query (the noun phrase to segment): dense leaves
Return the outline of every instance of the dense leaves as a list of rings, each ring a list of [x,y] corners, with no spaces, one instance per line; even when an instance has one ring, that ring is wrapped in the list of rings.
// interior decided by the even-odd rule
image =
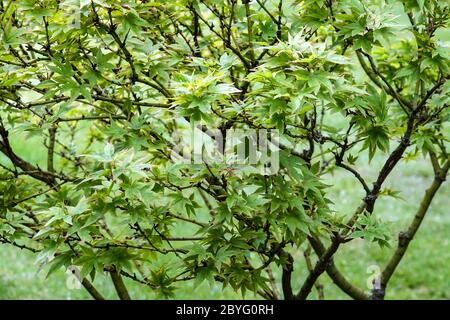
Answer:
[[[1,166],[0,241],[37,252],[39,264],[49,265],[49,274],[61,267],[80,266],[83,284],[110,272],[120,298],[127,298],[119,275],[125,276],[166,296],[173,296],[179,281],[218,281],[243,293],[250,291],[267,298],[281,298],[278,293],[281,288],[285,298],[306,298],[320,274],[335,267],[331,259],[341,245],[357,237],[389,246],[389,228],[375,217],[375,204],[379,195],[399,196],[396,191],[383,188],[383,182],[402,158],[412,160],[421,154],[430,158],[437,177],[445,178],[448,168],[450,66],[448,44],[436,35],[449,26],[449,8],[446,1],[267,0],[87,1],[0,1],[0,136]],[[270,153],[279,163],[279,171],[234,163],[227,152],[213,152],[217,145],[216,136],[223,137],[222,146],[233,148],[252,142],[229,143],[231,129],[247,132],[277,132],[277,140],[269,145]],[[334,212],[323,176],[342,169],[353,175],[365,195],[359,207],[343,212]],[[292,292],[291,282],[302,283],[299,279],[291,279],[294,251],[308,247],[310,242],[318,256],[298,294]],[[387,158],[372,186],[357,170],[356,162],[371,160],[378,153]],[[41,155],[42,163],[34,163],[15,151],[19,143]],[[282,272],[282,284],[274,283],[272,269]],[[345,291],[356,298],[368,298],[356,288]],[[183,161],[182,153],[194,154],[194,159]],[[209,162],[200,154],[215,153]],[[265,159],[259,153],[254,155],[262,163]],[[188,144],[195,136],[196,146]]]

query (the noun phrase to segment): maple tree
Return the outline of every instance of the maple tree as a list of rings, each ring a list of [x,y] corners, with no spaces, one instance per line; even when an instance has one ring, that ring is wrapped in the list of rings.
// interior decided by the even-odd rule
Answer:
[[[0,150],[3,155],[0,171],[0,242],[37,253],[39,263],[49,266],[49,274],[62,267],[81,266],[80,281],[96,300],[104,297],[95,287],[95,276],[110,276],[120,299],[131,299],[123,280],[124,276],[167,297],[174,296],[177,286],[184,281],[217,281],[236,290],[253,292],[267,299],[307,299],[322,274],[327,273],[338,287],[354,299],[383,299],[387,286],[449,170],[449,45],[435,38],[438,29],[449,27],[449,8],[445,1],[266,0],[78,1],[75,7],[68,1],[0,1]],[[340,248],[357,237],[386,246],[390,238],[386,226],[376,217],[376,205],[386,179],[406,157],[410,161],[421,155],[429,159],[435,178],[426,190],[408,229],[400,234],[392,257],[380,276],[380,284],[370,294],[357,287],[339,271],[332,258]],[[248,166],[235,166],[226,161],[182,162],[171,153],[180,143],[175,134],[181,130],[193,130],[214,142],[209,132],[218,132],[225,141],[229,130],[277,130],[279,137],[275,150],[280,170],[265,173]],[[359,206],[346,212],[334,212],[322,177],[338,169],[350,173],[365,194]],[[22,133],[43,139],[45,167],[16,152],[16,138]],[[378,154],[386,159],[374,182],[359,173],[357,164]],[[305,280],[291,277],[296,264],[293,252],[306,249],[309,269]],[[25,139],[26,148],[36,153],[43,149]],[[399,14],[409,23],[400,22]]]

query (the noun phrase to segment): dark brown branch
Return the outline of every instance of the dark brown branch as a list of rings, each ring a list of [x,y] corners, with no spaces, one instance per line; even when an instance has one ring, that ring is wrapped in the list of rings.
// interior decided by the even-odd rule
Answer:
[[[123,116],[115,116],[109,115],[111,116],[84,116],[83,114],[83,116],[68,118],[59,118],[55,121],[58,122],[73,122],[87,120],[108,120],[112,119],[119,120],[127,120],[127,117]]]
[[[196,220],[192,219],[177,215],[171,213],[167,213],[167,215],[177,219],[195,224],[201,227],[205,227],[208,225],[206,224]]]
[[[293,258],[290,254],[283,252],[281,253],[287,255],[287,260],[286,265],[283,266],[282,275],[282,288],[285,300],[293,300],[294,296],[292,288],[291,280],[293,269]]]
[[[358,59],[363,69],[367,75],[378,87],[382,89],[396,100],[399,104],[402,109],[407,113],[409,112],[406,110],[412,110],[412,105],[398,94],[395,89],[391,86],[387,80],[378,70],[371,56],[360,49],[356,50]],[[364,61],[363,55],[367,57],[371,66],[372,70],[371,71]],[[378,78],[381,78],[381,82]]]
[[[214,29],[214,26],[210,25],[197,11],[197,14],[200,20],[215,34],[222,40],[225,46],[229,49],[240,59],[244,66],[247,70],[250,70],[252,66],[251,65],[247,59],[242,55],[240,51],[236,48],[225,38],[218,32]]]
[[[54,186],[56,183],[56,178],[52,173],[43,171],[27,162],[17,155],[13,151],[9,142],[8,136],[8,132],[2,125],[0,128],[0,136],[2,137],[2,141],[0,143],[0,151],[8,157],[14,165],[18,167],[24,171],[29,173],[29,177],[30,176],[47,184],[50,186]]]
[[[278,24],[278,21],[271,13],[266,7],[260,0],[256,0],[256,1],[259,5],[268,15],[275,24]]]
[[[20,249],[24,249],[34,253],[36,253],[40,252],[39,250],[29,247],[25,245],[21,245],[13,241],[7,239],[2,236],[0,236],[0,243],[7,244],[9,244]]]
[[[337,161],[336,164],[337,166],[342,168],[350,172],[356,177],[363,187],[366,192],[366,193],[370,193],[370,190],[367,184],[364,179],[360,174],[360,173],[348,165],[340,161]]]

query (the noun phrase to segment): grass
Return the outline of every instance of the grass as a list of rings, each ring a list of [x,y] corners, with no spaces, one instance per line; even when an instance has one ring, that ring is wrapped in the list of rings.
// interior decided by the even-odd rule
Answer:
[[[424,222],[390,283],[386,299],[450,299],[450,294],[450,239],[450,217],[447,212],[450,205],[450,184],[442,185],[431,207]],[[22,251],[7,245],[0,245],[0,299],[90,299],[89,295],[82,289],[69,289],[67,274],[62,269],[46,280],[44,270],[40,271],[35,262],[35,256],[28,252]],[[415,213],[425,188],[429,185],[432,179],[432,170],[427,160],[420,159],[416,161],[400,164],[386,182],[385,186],[400,191],[403,200],[385,197],[379,199],[376,206],[376,214],[391,225],[392,242],[394,246],[397,233],[408,225]],[[389,248],[381,249],[375,244],[360,240],[356,240],[342,247],[335,258],[336,263],[345,275],[361,288],[367,288],[368,279],[373,273],[373,268],[383,268],[393,251]],[[333,185],[330,196],[337,211],[351,213],[363,196],[359,187],[355,188],[355,179],[343,171],[335,175],[327,177],[328,183]],[[223,291],[220,284],[201,283],[198,287],[193,281],[177,286],[176,299],[241,299],[242,295],[228,288]],[[297,259],[293,279],[294,288],[298,288],[307,274],[301,250],[295,253]],[[325,286],[325,295],[327,299],[349,299],[332,284],[326,274],[319,279]],[[373,179],[383,162],[384,157],[380,155],[372,161],[371,165],[361,164],[359,168],[365,177]],[[149,289],[127,282],[132,298],[145,299],[159,298]],[[106,297],[114,299],[114,290],[106,277],[97,277],[95,284]],[[40,163],[39,152],[32,152],[24,148],[23,138],[16,140],[18,154],[27,155],[27,160]],[[279,270],[273,270],[279,278]],[[316,291],[310,297],[317,298]],[[244,298],[256,298],[250,294]]]

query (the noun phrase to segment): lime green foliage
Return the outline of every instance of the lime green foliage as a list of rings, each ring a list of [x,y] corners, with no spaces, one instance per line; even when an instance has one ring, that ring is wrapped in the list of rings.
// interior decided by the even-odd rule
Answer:
[[[449,200],[450,186],[446,185],[437,197],[421,229],[393,279],[387,299],[450,299],[450,288],[447,280],[450,276],[450,271],[447,267],[450,262],[449,247],[450,243],[447,237],[450,231],[450,223],[446,208],[450,205]],[[90,299],[89,295],[83,290],[68,290],[65,285],[68,277],[62,269],[53,276],[45,279],[45,270],[38,273],[35,264],[35,256],[25,251],[21,251],[9,246],[4,246],[0,252],[0,299]],[[338,265],[345,274],[349,275],[356,284],[364,288],[371,273],[367,270],[370,265],[383,266],[392,249],[386,248],[382,250],[375,244],[366,244],[362,241],[356,241],[337,254]],[[421,187],[430,181],[430,168],[423,159],[417,164],[410,163],[401,167],[388,183],[391,187],[402,191],[401,196],[406,199],[419,199],[421,195]],[[380,215],[392,224],[390,230],[392,234],[407,226],[418,205],[414,200],[410,202],[386,198],[380,204]],[[193,283],[182,285],[176,292],[175,299],[242,299],[241,294],[230,290],[222,291],[219,284],[211,286],[205,283],[197,286]],[[336,208],[340,210],[356,204],[360,198],[355,193],[353,178],[346,174],[328,178],[336,184],[331,198],[336,199]],[[327,299],[349,299],[339,289],[335,288],[327,276],[323,276],[321,280],[325,286],[324,292]],[[151,289],[145,290],[129,282],[130,293],[134,297],[144,299],[156,298]],[[95,283],[102,292],[109,293],[109,297],[114,299],[113,288],[111,284],[98,278]],[[305,267],[301,251],[297,251],[298,263],[296,274],[300,277],[306,277]],[[364,172],[370,174],[373,169],[365,166]],[[376,167],[381,159],[375,158],[372,164]],[[317,293],[313,292],[310,298],[317,298]],[[245,298],[254,298],[251,294]],[[417,187],[410,188],[411,184]]]
[[[42,296],[49,297],[74,284],[61,285],[65,271],[76,269],[84,287],[94,299],[115,298],[113,286],[119,299],[190,297],[193,291],[212,292],[210,298],[245,296],[269,299],[306,299],[321,288],[326,272],[340,289],[356,299],[415,297],[415,290],[405,293],[412,284],[435,288],[427,297],[449,297],[435,275],[422,279],[413,276],[416,266],[406,248],[420,251],[437,242],[429,252],[437,257],[446,249],[446,230],[437,232],[432,242],[416,233],[425,215],[441,217],[445,203],[435,209],[447,187],[443,183],[450,168],[449,143],[450,63],[448,47],[449,7],[443,1],[333,0],[271,0],[81,1],[71,8],[69,1],[0,1],[0,244],[32,252],[36,270],[42,269],[48,279],[37,283],[59,283],[57,291]],[[16,292],[6,269],[0,278],[8,280],[6,296],[33,294]],[[366,271],[383,271],[372,279],[378,286],[368,291]],[[87,298],[86,292],[74,291],[61,295],[68,298]],[[437,272],[431,258],[422,269]],[[20,265],[25,274],[34,274],[27,263]],[[5,268],[20,258],[6,259]],[[344,297],[332,290],[328,297]],[[416,184],[409,179],[423,175]]]

